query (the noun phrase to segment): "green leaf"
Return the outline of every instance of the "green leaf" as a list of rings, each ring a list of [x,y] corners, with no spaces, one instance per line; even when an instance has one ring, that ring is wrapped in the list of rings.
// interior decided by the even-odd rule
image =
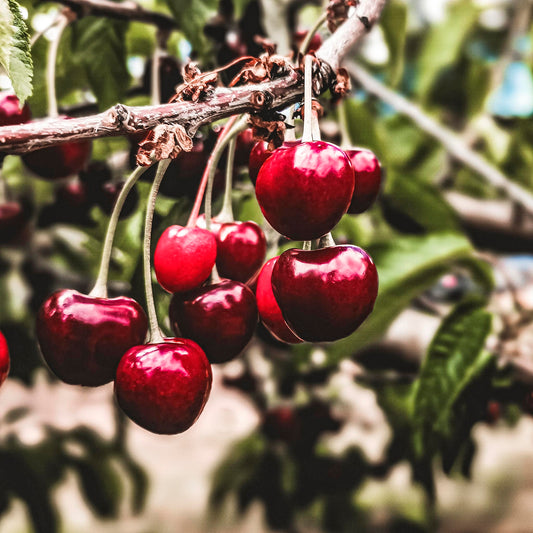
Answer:
[[[105,109],[124,99],[130,82],[130,76],[126,66],[126,47],[125,38],[127,27],[127,22],[98,17],[87,17],[78,22],[74,27],[73,33],[75,57],[84,67],[90,86],[98,101],[99,109]]]
[[[19,4],[13,0],[9,0],[0,4],[0,65],[6,72],[12,84],[14,90],[22,105],[27,98],[32,94],[32,89],[33,65],[28,33],[26,25],[21,15]]]
[[[466,396],[476,379],[493,360],[492,355],[485,350],[484,346],[491,329],[492,315],[480,307],[479,302],[466,302],[456,307],[441,324],[430,345],[418,379],[413,388],[413,419],[414,423],[413,442],[415,454],[421,458],[431,454],[439,447],[440,441],[452,438],[457,426],[455,408],[460,399],[463,405],[468,404],[469,400]]]
[[[201,55],[205,53],[208,43],[203,31],[207,21],[215,14],[218,3],[216,0],[165,0],[165,1],[186,38],[192,45],[194,50]]]
[[[388,200],[394,208],[406,214],[424,228],[429,231],[460,230],[460,224],[454,211],[449,205],[435,186],[412,175],[392,171],[387,174],[387,184],[386,191]]]
[[[379,282],[378,297],[373,311],[358,330],[350,336],[335,343],[328,350],[331,364],[351,355],[365,345],[381,336],[399,313],[409,305],[412,299],[434,284],[454,264],[459,262],[468,267],[476,261],[472,256],[473,249],[466,237],[455,233],[437,233],[419,237],[400,237],[379,245],[369,247],[368,251],[373,258],[378,270]]]
[[[425,39],[418,61],[418,76],[416,82],[416,92],[422,99],[426,99],[438,76],[445,68],[455,63],[463,48],[464,41],[477,20],[479,9],[471,0],[463,0],[449,4],[447,19],[442,23],[434,26]]]
[[[407,20],[407,6],[402,0],[392,0],[387,5],[382,14],[380,21],[389,51],[389,85],[394,86],[398,84],[402,77],[404,66],[404,54]]]
[[[359,146],[368,147],[374,151],[378,157],[382,160],[382,156],[380,148],[381,144],[375,125],[375,119],[369,108],[368,102],[363,100],[358,100],[354,98],[345,99],[344,105],[349,135],[352,142],[355,146]]]

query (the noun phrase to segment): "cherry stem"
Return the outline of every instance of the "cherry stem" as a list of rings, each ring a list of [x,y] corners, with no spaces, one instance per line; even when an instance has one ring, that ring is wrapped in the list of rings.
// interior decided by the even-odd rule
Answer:
[[[210,156],[203,174],[202,178],[188,222],[186,227],[194,227],[196,224],[205,191],[217,149],[223,140],[226,134],[237,120],[237,116],[233,116],[228,121],[219,135],[213,151]],[[213,173],[213,176],[216,169],[216,164],[215,162]]]
[[[46,27],[39,31],[33,34],[30,40],[30,47],[33,47],[38,40],[47,32],[52,28],[57,25],[60,20],[65,16],[63,12],[59,12]]]
[[[312,248],[312,241],[310,240],[308,241],[304,241],[302,247],[303,250],[306,251],[310,251]]]
[[[232,203],[232,190],[233,172],[236,143],[236,137],[231,137],[229,142],[227,154],[227,159],[225,179],[225,186],[223,204],[220,212],[217,217],[218,221],[222,223],[230,222],[234,222],[234,217]]]
[[[308,49],[313,37],[315,34],[327,19],[327,12],[321,15],[314,25],[308,32],[299,49],[299,54],[305,55],[308,51]]]
[[[212,164],[210,169],[205,198],[205,213],[206,229],[210,231],[212,214],[212,194],[215,174],[218,163],[222,155],[224,150],[237,135],[248,127],[248,121],[246,116],[242,116],[224,136],[220,143],[217,143],[211,155],[213,158]],[[230,180],[229,193],[231,196],[231,182]]]
[[[312,106],[312,74],[313,58],[310,54],[304,57],[305,64],[304,79],[304,120],[303,131],[301,141],[304,142],[309,142],[313,141]]]
[[[171,161],[170,159],[166,159],[159,162],[154,180],[150,192],[146,209],[145,226],[143,246],[143,263],[145,292],[148,315],[150,327],[150,335],[149,342],[154,344],[164,342],[164,338],[159,327],[153,293],[151,269],[151,239],[153,218],[157,196],[159,191],[159,187],[166,171]]]
[[[151,80],[151,105],[158,105],[160,102],[160,79],[159,66],[161,51],[159,48],[158,44],[156,44],[152,57]]]
[[[335,242],[331,233],[330,231],[329,233],[320,238],[318,245],[318,248],[325,248],[331,246],[335,246]]]
[[[288,113],[285,122],[287,126],[293,126],[288,128],[287,128],[285,132],[284,141],[292,142],[296,141],[296,137],[294,125],[294,114],[296,106],[290,106],[288,109]]]
[[[66,15],[62,14],[58,19],[56,31],[57,32],[53,40],[50,42],[47,57],[46,74],[46,78],[48,90],[48,116],[52,118],[59,117],[56,93],[55,73],[58,50],[60,42],[63,32],[69,24],[69,20]]]
[[[352,143],[348,125],[347,116],[347,105],[346,101],[342,101],[338,107],[338,111],[339,125],[341,136],[341,149],[348,149],[352,147]]]
[[[94,286],[89,295],[95,297],[107,298],[107,286],[110,260],[112,252],[113,243],[120,214],[128,194],[140,177],[149,167],[142,167],[138,166],[130,175],[126,181],[117,198],[110,217],[103,246],[98,275]]]

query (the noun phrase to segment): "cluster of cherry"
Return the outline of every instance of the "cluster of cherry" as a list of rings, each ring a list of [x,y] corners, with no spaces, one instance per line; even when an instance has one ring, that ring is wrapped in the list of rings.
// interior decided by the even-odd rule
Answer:
[[[372,310],[377,294],[378,280],[375,266],[366,252],[353,245],[333,246],[329,233],[346,212],[359,213],[367,209],[377,197],[381,178],[380,165],[375,155],[367,150],[344,151],[333,144],[321,141],[288,142],[271,152],[261,140],[249,152],[249,174],[256,187],[256,197],[266,220],[282,235],[291,240],[308,241],[306,249],[291,249],[265,262],[267,240],[257,223],[212,220],[208,230],[200,217],[195,225],[184,227],[173,225],[164,231],[155,248],[153,266],[159,284],[172,295],[168,316],[176,338],[154,338],[153,329],[149,345],[145,344],[149,321],[141,306],[129,297],[108,298],[94,293],[87,295],[68,289],[55,292],[40,307],[36,322],[37,335],[42,354],[50,369],[66,383],[88,386],[98,386],[113,381],[117,401],[126,414],[139,425],[155,433],[176,434],[189,428],[201,413],[209,395],[212,382],[211,364],[229,361],[239,355],[251,340],[259,318],[276,339],[288,343],[335,341],[354,332]],[[249,130],[240,135],[250,137]]]

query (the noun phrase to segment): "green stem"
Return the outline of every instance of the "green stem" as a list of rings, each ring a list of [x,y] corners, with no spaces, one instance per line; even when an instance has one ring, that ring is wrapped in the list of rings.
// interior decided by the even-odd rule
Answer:
[[[312,114],[312,70],[313,58],[311,55],[307,55],[304,60],[305,64],[304,79],[304,120],[303,131],[301,141],[304,142],[309,142],[313,140]]]
[[[232,188],[234,160],[236,143],[236,137],[231,137],[228,147],[225,180],[225,185],[223,205],[219,214],[217,217],[218,221],[222,223],[230,222],[234,222],[234,217],[232,205]]]
[[[113,242],[117,226],[121,211],[128,194],[140,177],[149,167],[137,167],[130,175],[126,181],[117,199],[110,217],[106,234],[97,278],[94,286],[89,295],[95,297],[107,298],[107,285],[110,259],[112,251]]]
[[[347,105],[346,101],[342,101],[338,107],[339,126],[341,135],[341,149],[348,149],[352,147],[352,143],[351,138],[349,131],[347,116]]]
[[[54,39],[50,43],[47,57],[46,74],[46,78],[48,90],[48,116],[52,118],[58,117],[58,110],[56,92],[55,74],[57,57],[59,45],[63,32],[69,24],[69,19],[64,15],[62,15],[57,22],[57,33]]]
[[[316,21],[315,25],[308,32],[305,38],[300,47],[299,52],[300,54],[305,55],[308,51],[309,46],[313,37],[315,34],[327,19],[327,13],[323,13],[320,18]]]
[[[210,229],[211,224],[212,206],[212,194],[214,179],[216,172],[217,165],[221,157],[224,150],[231,140],[248,127],[247,116],[243,116],[229,128],[221,133],[222,138],[219,138],[219,142],[217,142],[208,162],[208,177],[205,198],[205,210],[206,229]]]
[[[143,243],[143,257],[144,277],[145,291],[148,315],[150,327],[150,338],[149,342],[154,344],[164,342],[164,338],[159,327],[153,293],[151,270],[151,239],[153,218],[157,196],[159,191],[159,187],[166,171],[171,161],[170,159],[165,159],[158,163],[157,171],[150,192],[146,210],[144,240]]]

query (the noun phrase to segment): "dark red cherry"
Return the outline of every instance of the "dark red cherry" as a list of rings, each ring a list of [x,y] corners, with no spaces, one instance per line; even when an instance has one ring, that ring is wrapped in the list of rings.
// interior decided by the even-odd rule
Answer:
[[[353,149],[346,152],[353,166],[355,177],[355,184],[353,196],[350,205],[348,209],[348,213],[355,214],[361,213],[367,210],[375,201],[379,192],[381,181],[381,167],[379,161],[373,152],[363,149]]]
[[[250,179],[255,186],[258,174],[261,167],[266,160],[272,155],[273,151],[268,150],[268,143],[264,141],[258,141],[252,148],[250,152],[248,164],[249,173]]]
[[[261,430],[268,439],[273,440],[277,440],[288,443],[293,443],[297,442],[301,433],[301,424],[297,413],[291,406],[278,406],[270,409],[264,413],[261,425]]]
[[[255,275],[263,263],[266,252],[266,240],[262,229],[253,221],[246,222],[233,222],[222,224],[216,236],[217,246],[217,253],[216,264],[218,272],[222,277],[246,283]]]
[[[171,338],[162,343],[134,346],[122,357],[117,369],[114,390],[119,406],[136,424],[152,432],[160,434],[176,434],[187,430],[197,419],[201,413],[209,396],[212,383],[212,371],[205,354],[197,344],[189,339]]]
[[[271,281],[273,267],[277,261],[278,257],[274,257],[265,263],[260,272],[257,280],[256,297],[259,315],[264,325],[275,338],[286,343],[298,343],[303,342],[290,329],[283,318],[281,311],[273,293]]]
[[[123,354],[130,348],[144,342],[147,331],[147,318],[141,306],[134,300],[128,297],[108,298],[99,298],[85,295],[73,290],[61,290],[51,295],[42,305],[37,315],[36,328],[37,336],[43,356],[51,370],[65,383],[92,386],[98,386],[109,382],[114,379],[117,366]]]
[[[285,320],[293,332],[305,341],[314,342],[333,341],[347,336],[356,330],[373,309],[378,289],[378,278],[376,268],[369,255],[363,250],[355,246],[341,245],[308,251],[291,249],[281,254],[273,269],[272,276],[272,286],[274,294]]]
[[[9,372],[10,364],[10,359],[8,347],[7,342],[3,334],[0,331],[0,387],[6,379]]]
[[[26,102],[22,108],[20,108],[20,102],[18,98],[15,94],[5,92],[0,94],[0,126],[16,125],[30,121],[31,115],[29,106]]]
[[[174,294],[171,301],[169,312],[172,327],[175,333],[194,340],[202,347],[211,363],[222,363],[234,358],[243,350],[250,340],[254,332],[258,320],[257,309],[254,295],[250,289],[242,283],[230,280],[223,280],[217,283],[199,288],[184,294]]]
[[[123,187],[125,182],[122,181],[113,183],[110,182],[102,184],[100,192],[98,196],[98,203],[102,209],[106,214],[111,215],[117,199]],[[138,202],[138,193],[136,188],[134,187],[129,192],[124,203],[120,214],[120,218],[126,218],[135,212]]]
[[[354,175],[351,163],[344,151],[332,144],[320,141],[298,143],[289,147],[276,150],[265,162],[259,172],[256,184],[256,196],[265,218],[279,233],[293,240],[310,240],[318,238],[329,232],[335,226],[347,209],[352,198],[354,186]]]
[[[216,240],[214,235],[209,231],[199,228],[190,228],[177,225],[172,225],[165,230],[159,239],[154,254],[154,269],[159,283],[166,290],[171,293],[188,291],[201,285],[210,275],[216,260]]]
[[[27,222],[27,216],[22,205],[18,202],[13,201],[11,202],[0,203],[0,244],[11,244],[17,241],[19,237],[24,230]]]
[[[22,157],[24,164],[32,171],[40,177],[47,179],[58,179],[79,173],[86,165],[90,157],[91,151],[91,141],[76,141],[56,145],[26,153]]]
[[[240,133],[237,137],[236,141],[235,156],[235,165],[244,165],[248,164],[249,159],[251,151],[254,146],[256,142],[253,137],[252,129],[248,128]]]

